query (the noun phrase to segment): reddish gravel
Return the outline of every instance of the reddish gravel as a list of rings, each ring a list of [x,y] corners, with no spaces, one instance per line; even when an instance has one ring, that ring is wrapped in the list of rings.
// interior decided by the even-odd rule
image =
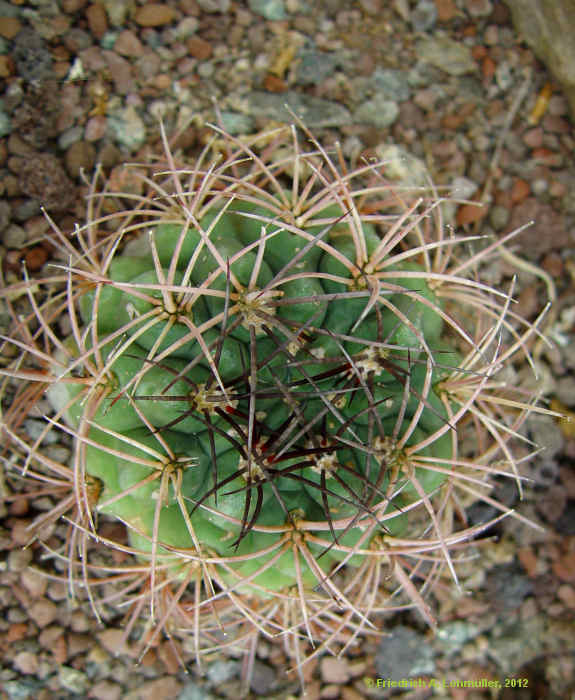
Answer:
[[[273,117],[255,105],[256,95],[277,96],[280,105],[294,94],[326,100],[312,117],[331,126],[313,128],[326,144],[339,140],[352,162],[393,143],[420,159],[438,186],[451,186],[457,178],[469,190],[452,217],[458,231],[500,236],[533,221],[510,249],[541,265],[553,283],[521,269],[516,292],[520,309],[534,319],[552,286],[558,298],[548,328],[558,346],[536,352],[548,399],[560,410],[575,412],[575,137],[566,102],[544,68],[514,33],[506,6],[498,0],[441,0],[418,2],[284,0],[285,19],[269,20],[250,8],[261,3],[218,0],[168,0],[160,3],[72,0],[26,6],[17,1],[0,3],[0,195],[9,205],[0,211],[0,254],[6,283],[20,279],[22,259],[33,276],[59,254],[40,240],[48,228],[40,208],[45,205],[59,225],[70,230],[82,214],[86,177],[99,163],[116,188],[137,188],[123,162],[144,160],[159,152],[159,117],[171,133],[181,130],[177,146],[183,156],[196,154],[207,137],[206,122],[214,121],[213,97],[239,134],[270,126],[281,118],[279,106]],[[434,601],[445,637],[433,637],[408,613],[388,620],[389,629],[400,624],[416,631],[433,652],[435,677],[467,679],[525,678],[549,699],[569,698],[575,689],[573,625],[575,621],[575,436],[572,425],[550,419],[527,429],[548,442],[548,449],[526,475],[534,478],[521,505],[503,483],[497,496],[547,528],[542,534],[507,518],[462,574],[465,597],[447,587],[436,592]],[[195,673],[189,648],[178,641],[164,641],[150,650],[138,667],[131,643],[124,639],[121,612],[112,617],[105,628],[98,625],[85,601],[70,600],[65,584],[49,577],[63,572],[62,562],[46,560],[37,542],[22,550],[29,539],[25,529],[47,497],[37,502],[8,471],[0,497],[0,543],[6,558],[0,573],[0,699],[85,697],[99,700],[238,697],[238,660],[213,656],[202,678]],[[377,677],[377,643],[369,641],[338,658],[324,657],[306,666],[309,699],[384,697],[379,689],[370,689],[365,680]],[[284,679],[288,661],[281,646],[265,641],[259,646],[253,684],[263,698],[287,698],[297,695],[297,685]],[[464,46],[461,73],[420,57],[422,38]],[[488,691],[449,690],[446,697],[472,700],[492,697]],[[488,271],[492,284],[505,283],[513,269],[504,263]],[[65,525],[43,534],[48,545],[59,548],[67,535]],[[399,115],[387,125],[380,120],[392,102]],[[178,659],[186,662],[191,675],[183,672]],[[543,112],[534,106],[543,94]]]

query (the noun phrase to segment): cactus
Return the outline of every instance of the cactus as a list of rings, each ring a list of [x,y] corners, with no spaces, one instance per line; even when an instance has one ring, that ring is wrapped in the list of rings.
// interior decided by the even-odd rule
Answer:
[[[445,563],[456,581],[457,548],[490,524],[457,530],[463,502],[479,498],[496,506],[503,518],[509,511],[488,497],[489,476],[502,473],[522,484],[510,444],[534,404],[496,377],[540,333],[511,310],[512,291],[494,290],[480,280],[480,267],[498,254],[507,239],[488,244],[478,238],[447,235],[433,189],[408,190],[385,182],[382,163],[368,162],[348,171],[338,147],[331,154],[300,124],[309,142],[305,151],[293,126],[241,141],[219,129],[191,169],[177,164],[167,142],[165,170],[142,176],[143,194],[96,192],[97,176],[88,191],[88,221],[71,238],[52,226],[66,259],[44,278],[14,284],[9,298],[16,322],[8,347],[22,355],[1,372],[20,385],[2,424],[22,472],[43,482],[44,491],[62,499],[38,524],[65,513],[71,526],[67,555],[72,577],[79,573],[98,611],[101,605],[95,592],[103,575],[86,555],[92,539],[134,557],[135,563],[106,573],[132,582],[124,595],[133,602],[127,635],[148,602],[146,648],[164,631],[188,630],[196,654],[243,643],[251,660],[258,634],[285,637],[297,668],[324,649],[344,649],[361,634],[376,633],[376,614],[409,605],[435,624],[425,597]],[[52,408],[44,433],[34,442],[24,436],[20,420],[45,393]],[[42,439],[52,429],[68,434],[73,446],[72,464],[59,464],[43,454]],[[112,517],[126,525],[128,542],[101,535],[101,524]],[[27,300],[26,315],[16,307]]]

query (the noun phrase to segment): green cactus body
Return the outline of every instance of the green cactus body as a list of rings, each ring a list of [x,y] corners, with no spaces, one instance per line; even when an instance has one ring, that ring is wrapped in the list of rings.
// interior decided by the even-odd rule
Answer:
[[[373,299],[368,266],[381,241],[373,225],[352,220],[339,205],[329,204],[301,228],[278,217],[274,208],[238,201],[225,209],[213,207],[198,224],[158,224],[151,235],[156,256],[117,257],[111,265],[108,284],[83,296],[80,309],[86,325],[96,317],[103,356],[114,382],[93,418],[96,424],[122,434],[113,438],[95,430],[87,454],[87,471],[103,481],[103,510],[133,524],[132,543],[149,556],[157,537],[156,557],[175,549],[193,551],[197,543],[228,561],[224,582],[255,574],[241,589],[263,597],[302,582],[311,589],[340,560],[357,566],[363,555],[348,556],[348,548],[360,541],[364,550],[374,536],[404,532],[408,518],[403,508],[422,497],[409,481],[409,448],[440,430],[447,420],[445,408],[435,393],[436,370],[414,362],[422,353],[422,337],[429,348],[441,341],[441,305],[424,279],[401,276],[407,271],[424,273],[420,265],[405,262],[386,271],[391,284]],[[329,546],[307,545],[317,558],[317,570],[302,560],[296,569],[293,551],[287,544],[276,562],[278,548],[247,559],[245,555],[271,548],[294,526],[293,513],[301,521],[330,525],[315,534]],[[450,435],[443,432],[420,452],[446,466],[452,457]],[[420,466],[413,472],[427,494],[439,488],[446,475]],[[173,473],[166,470],[179,460],[181,499],[187,509],[187,519],[175,502]],[[267,525],[283,528],[283,534],[256,530]],[[69,417],[76,425],[80,417],[76,405]],[[170,277],[175,294],[161,290]],[[150,453],[164,453],[150,466]],[[163,475],[171,481],[160,490]]]

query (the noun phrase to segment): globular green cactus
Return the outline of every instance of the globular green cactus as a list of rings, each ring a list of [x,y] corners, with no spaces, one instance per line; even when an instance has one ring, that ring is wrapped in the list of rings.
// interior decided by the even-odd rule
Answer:
[[[149,600],[153,640],[162,629],[190,629],[198,655],[229,642],[252,640],[258,633],[289,638],[297,667],[302,667],[301,638],[320,644],[314,654],[374,629],[374,616],[387,608],[413,604],[432,622],[424,595],[445,562],[456,577],[453,548],[482,529],[456,530],[456,515],[470,496],[487,500],[486,480],[494,472],[520,478],[509,444],[531,407],[494,378],[538,330],[512,313],[510,294],[481,283],[479,269],[505,241],[482,246],[481,253],[467,253],[473,239],[447,235],[432,191],[397,188],[383,179],[384,164],[367,162],[348,172],[337,146],[331,155],[307,132],[309,149],[304,151],[294,127],[242,141],[220,131],[191,168],[177,165],[168,147],[165,171],[142,177],[144,193],[131,195],[89,192],[89,219],[72,240],[55,231],[71,258],[40,284],[50,285],[51,293],[41,300],[28,279],[18,289],[28,295],[32,311],[18,322],[13,344],[26,358],[4,374],[44,388],[54,412],[48,422],[73,437],[74,464],[56,466],[21,435],[15,410],[4,429],[23,455],[22,469],[75,494],[68,515],[75,526],[73,545],[92,537],[135,555],[145,579],[137,611]],[[97,533],[103,515],[125,523],[130,541],[116,544]],[[70,550],[71,566],[83,570],[86,584],[98,579],[84,558],[79,564]],[[64,339],[58,325],[65,317],[69,331]]]

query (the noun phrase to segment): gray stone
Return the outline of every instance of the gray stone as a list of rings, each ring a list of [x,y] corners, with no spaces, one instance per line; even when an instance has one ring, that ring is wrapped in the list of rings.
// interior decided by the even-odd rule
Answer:
[[[58,440],[58,436],[55,430],[51,429],[47,431],[46,430],[48,423],[41,419],[29,418],[24,421],[24,426],[29,437],[35,441],[41,438],[44,444],[53,444]]]
[[[376,68],[371,77],[371,81],[376,91],[388,98],[400,102],[410,99],[411,94],[411,90],[409,85],[407,72],[399,69],[390,69]]]
[[[38,215],[41,211],[41,201],[34,199],[30,199],[23,202],[19,205],[14,207],[12,213],[13,219],[19,222],[24,222],[34,216]],[[50,209],[54,210],[54,207],[47,207]]]
[[[192,682],[188,682],[184,687],[178,696],[177,700],[214,700],[214,696],[201,687]]]
[[[216,661],[207,668],[207,672],[206,674],[211,684],[218,686],[231,680],[239,675],[239,664],[235,661]]]
[[[61,133],[58,139],[58,144],[61,149],[66,150],[73,144],[81,140],[83,136],[83,126],[75,126]]]
[[[272,20],[274,21],[286,19],[286,15],[284,3],[284,0],[249,0],[249,6],[252,11],[268,20]]]
[[[375,153],[377,160],[383,164],[385,169],[385,177],[389,179],[400,183],[407,186],[425,186],[429,184],[429,179],[424,162],[401,147],[394,144],[380,144],[375,147]]]
[[[453,179],[451,185],[451,196],[462,199],[469,199],[477,192],[478,188],[477,183],[470,179],[462,176],[458,176]]]
[[[198,0],[198,4],[199,4],[202,10],[208,13],[224,13],[228,12],[231,3],[230,0]]]
[[[175,34],[178,39],[182,41],[196,33],[199,26],[199,21],[194,17],[184,17],[178,24],[175,30]]]
[[[508,208],[501,205],[495,205],[490,208],[489,215],[489,220],[491,224],[496,231],[501,231],[506,228],[510,218],[510,213]]]
[[[146,135],[145,125],[133,105],[129,106],[118,111],[108,117],[108,128],[115,142],[127,149],[129,152],[133,152],[142,146],[145,141]]]
[[[411,14],[411,21],[414,31],[419,32],[424,32],[433,28],[437,20],[437,9],[435,3],[430,0],[420,0],[414,9]]]
[[[93,45],[93,39],[90,33],[74,26],[66,34],[66,39],[68,46],[73,45],[73,53],[77,55],[81,51],[86,49]]]
[[[493,9],[493,3],[489,0],[474,0],[468,3],[467,10],[472,17],[487,17],[492,13]]]
[[[128,13],[130,10],[130,3],[126,3],[125,0],[101,0],[106,10],[107,17],[113,27],[120,27],[126,23]]]
[[[435,663],[433,659],[433,649],[427,642],[424,636],[407,627],[398,626],[386,637],[380,643],[375,660],[375,665],[378,676],[397,680],[434,673]]]
[[[544,62],[556,80],[561,83],[566,97],[569,103],[572,116],[575,118],[575,30],[575,0],[505,0],[510,9],[516,29],[525,40],[540,60]]]
[[[487,594],[491,599],[491,605],[497,612],[508,613],[520,607],[525,597],[531,593],[532,588],[529,579],[519,571],[515,569],[515,564],[502,564],[494,567],[490,570],[486,585],[487,589]]]
[[[468,641],[472,639],[479,634],[479,628],[475,624],[460,620],[457,620],[446,624],[437,630],[437,637],[441,646],[444,650],[446,654],[451,654],[455,653]]]
[[[11,218],[11,208],[10,204],[6,201],[2,200],[0,203],[0,233],[6,230],[10,224]],[[20,237],[16,238],[18,242],[14,246],[14,238],[11,245],[8,241],[5,234],[3,242],[7,247],[19,247]],[[25,239],[25,233],[24,235],[24,241]]]
[[[504,673],[511,673],[524,666],[531,660],[542,653],[546,642],[544,624],[542,616],[534,616],[524,620],[519,620],[497,630],[498,636],[493,635],[490,639],[489,647],[487,651],[489,655]]]
[[[391,126],[395,121],[399,114],[399,108],[396,102],[388,99],[382,95],[377,95],[373,98],[365,102],[359,106],[354,115],[356,121],[362,123],[366,123],[381,129]]]
[[[261,662],[256,659],[254,663],[252,678],[251,677],[250,684],[251,690],[258,696],[269,696],[276,682],[276,671],[270,666]]]
[[[567,375],[557,382],[556,393],[557,397],[561,402],[570,407],[575,406],[575,377],[571,375]]]
[[[62,687],[76,694],[83,694],[87,691],[89,682],[87,675],[69,666],[61,666],[59,670],[59,680]]]
[[[512,67],[508,61],[502,61],[497,67],[495,71],[495,79],[498,86],[503,92],[507,91],[514,85],[513,72]]]
[[[18,70],[20,77],[27,81],[40,81],[48,79],[52,72],[52,66],[53,60],[48,46],[40,34],[32,29],[26,28],[19,32],[15,38],[12,51],[12,56]]]
[[[303,85],[320,84],[333,73],[341,60],[335,55],[329,53],[317,51],[304,51],[298,57],[300,61],[297,72],[297,82]]]
[[[19,8],[14,5],[6,0],[2,0],[0,3],[0,16],[7,17],[18,17],[20,13]]]
[[[105,35],[102,38],[100,43],[102,48],[108,50],[113,50],[116,42],[120,34],[120,31],[107,31]]]
[[[443,36],[433,36],[435,37],[423,38],[416,42],[416,51],[417,55],[420,59],[437,67],[451,75],[459,76],[467,73],[471,73],[477,70],[477,65],[472,56],[471,49],[466,45]]]
[[[286,106],[298,115],[309,128],[325,128],[345,125],[351,123],[351,116],[348,110],[340,104],[323,99],[290,91],[282,94],[276,94],[257,91],[252,91],[246,97],[246,106],[249,113],[253,115],[284,122],[292,123],[293,119]]]
[[[255,125],[254,120],[251,116],[231,111],[222,111],[221,116],[223,127],[228,133],[234,135],[251,133],[254,129]]]
[[[563,449],[564,441],[564,437],[561,429],[554,418],[550,416],[537,414],[533,413],[527,418],[526,422],[531,438],[536,446],[544,448],[544,452],[541,453],[541,457],[546,461],[552,460]]]
[[[26,700],[29,698],[37,697],[41,689],[43,684],[39,682],[25,679],[27,680],[18,680],[6,681],[2,683],[3,689],[11,700]]]
[[[211,77],[215,71],[215,67],[212,61],[206,61],[199,64],[197,68],[198,75],[202,78],[206,79]]]
[[[24,246],[27,240],[27,234],[25,229],[15,224],[10,225],[6,230],[3,230],[0,220],[0,229],[3,233],[2,238],[2,242],[5,247],[10,248],[18,249]],[[7,205],[10,211],[10,205],[6,202],[2,202],[0,205],[2,209]]]

